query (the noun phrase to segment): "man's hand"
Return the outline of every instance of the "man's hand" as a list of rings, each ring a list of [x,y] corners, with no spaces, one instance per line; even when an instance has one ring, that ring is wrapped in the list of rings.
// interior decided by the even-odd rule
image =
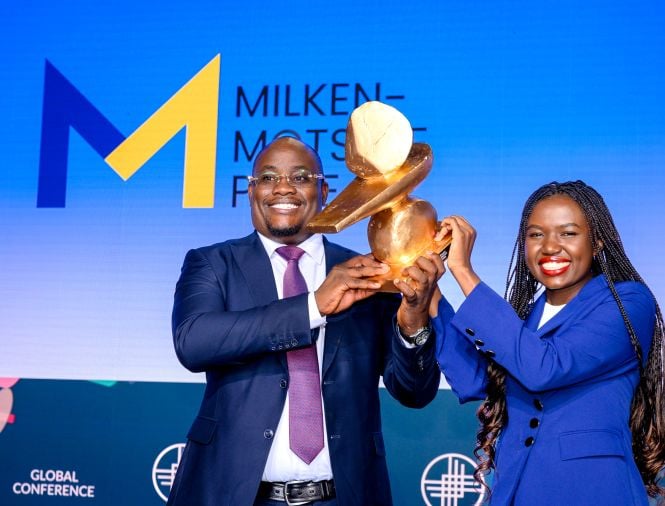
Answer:
[[[397,322],[404,335],[412,335],[419,329],[426,326],[429,320],[430,304],[434,294],[438,289],[437,282],[445,271],[443,260],[435,253],[429,252],[424,256],[420,256],[413,265],[403,270],[403,276],[407,279],[398,279],[394,280],[395,285],[403,295],[402,302],[397,313]]]
[[[377,261],[370,255],[359,255],[333,267],[329,274],[314,295],[319,311],[323,315],[335,314],[348,308],[356,302],[372,295],[382,286],[379,282],[369,280],[368,278],[389,272],[389,266]]]

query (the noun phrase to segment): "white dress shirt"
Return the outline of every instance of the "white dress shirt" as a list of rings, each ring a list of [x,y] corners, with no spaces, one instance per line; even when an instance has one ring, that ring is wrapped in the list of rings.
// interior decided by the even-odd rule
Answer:
[[[283,482],[293,480],[311,480],[316,481],[333,479],[327,440],[327,430],[325,420],[325,406],[322,401],[324,418],[323,422],[324,448],[314,460],[308,465],[291,451],[289,441],[289,391],[274,437],[263,474],[262,481]],[[321,377],[325,336],[325,326],[326,318],[319,313],[313,293],[322,283],[326,276],[325,254],[322,236],[316,233],[297,246],[306,251],[299,261],[299,268],[307,284],[309,294],[308,301],[309,316],[311,329],[319,328],[319,334],[316,343],[319,366],[319,373]],[[283,298],[283,279],[287,263],[275,250],[282,245],[258,233],[258,235],[269,256],[279,299]]]

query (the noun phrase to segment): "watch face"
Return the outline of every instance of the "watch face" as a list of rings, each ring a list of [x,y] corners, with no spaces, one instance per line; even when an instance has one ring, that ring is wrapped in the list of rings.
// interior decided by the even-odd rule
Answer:
[[[417,330],[413,335],[406,336],[402,333],[398,325],[395,325],[395,329],[397,334],[404,340],[409,343],[413,345],[420,346],[426,342],[432,331],[431,326],[423,327]]]
[[[431,332],[432,331],[428,328],[424,328],[414,336],[412,338],[414,344],[418,346],[420,346],[424,344],[427,340]]]
[[[429,336],[429,332],[427,331],[423,331],[423,332],[418,334],[414,339],[414,344],[418,346],[420,346],[424,344]]]

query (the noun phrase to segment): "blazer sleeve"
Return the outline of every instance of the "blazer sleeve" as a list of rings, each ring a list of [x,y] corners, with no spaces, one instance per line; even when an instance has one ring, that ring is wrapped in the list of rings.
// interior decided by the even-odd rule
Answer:
[[[310,331],[306,294],[275,301],[259,307],[251,307],[251,301],[247,302],[248,309],[237,311],[227,310],[227,288],[220,283],[206,256],[198,250],[190,250],[185,257],[180,278],[176,286],[172,319],[172,328],[176,353],[183,366],[194,372],[200,372],[210,368],[244,363],[261,354],[281,352],[311,344],[315,333]]]
[[[443,296],[439,303],[437,317],[433,319],[433,325],[436,335],[436,358],[440,368],[452,390],[458,398],[461,403],[485,398],[487,383],[487,369],[488,361],[482,354],[478,353],[476,346],[471,342],[463,337],[451,323],[455,313],[449,302]]]
[[[548,332],[533,331],[526,326],[508,303],[482,282],[467,298],[451,321],[459,336],[470,342],[481,343],[477,352],[489,355],[527,389],[531,391],[543,391],[572,385],[607,373],[618,374],[636,367],[636,356],[620,311],[609,289],[601,290],[582,301],[577,301],[578,306],[573,314],[561,325]],[[639,282],[616,283],[617,290],[631,322],[642,344],[645,357],[648,352],[655,321],[655,303],[648,289]]]
[[[438,391],[441,375],[436,362],[434,353],[435,345],[435,336],[431,335],[423,345],[411,348],[404,345],[397,333],[396,318],[393,312],[393,316],[387,314],[387,319],[391,324],[388,334],[391,338],[388,347],[389,353],[384,365],[383,376],[384,385],[391,395],[403,405],[408,407],[417,408],[423,407],[433,400]]]

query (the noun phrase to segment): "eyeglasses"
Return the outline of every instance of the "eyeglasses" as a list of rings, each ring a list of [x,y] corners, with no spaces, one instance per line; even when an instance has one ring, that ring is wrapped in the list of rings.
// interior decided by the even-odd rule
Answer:
[[[307,171],[301,171],[290,174],[279,174],[272,172],[264,172],[255,177],[253,176],[247,176],[249,184],[252,184],[263,187],[273,187],[279,184],[284,178],[289,185],[299,188],[308,187],[316,184],[317,180],[324,179],[323,174],[317,174]]]

